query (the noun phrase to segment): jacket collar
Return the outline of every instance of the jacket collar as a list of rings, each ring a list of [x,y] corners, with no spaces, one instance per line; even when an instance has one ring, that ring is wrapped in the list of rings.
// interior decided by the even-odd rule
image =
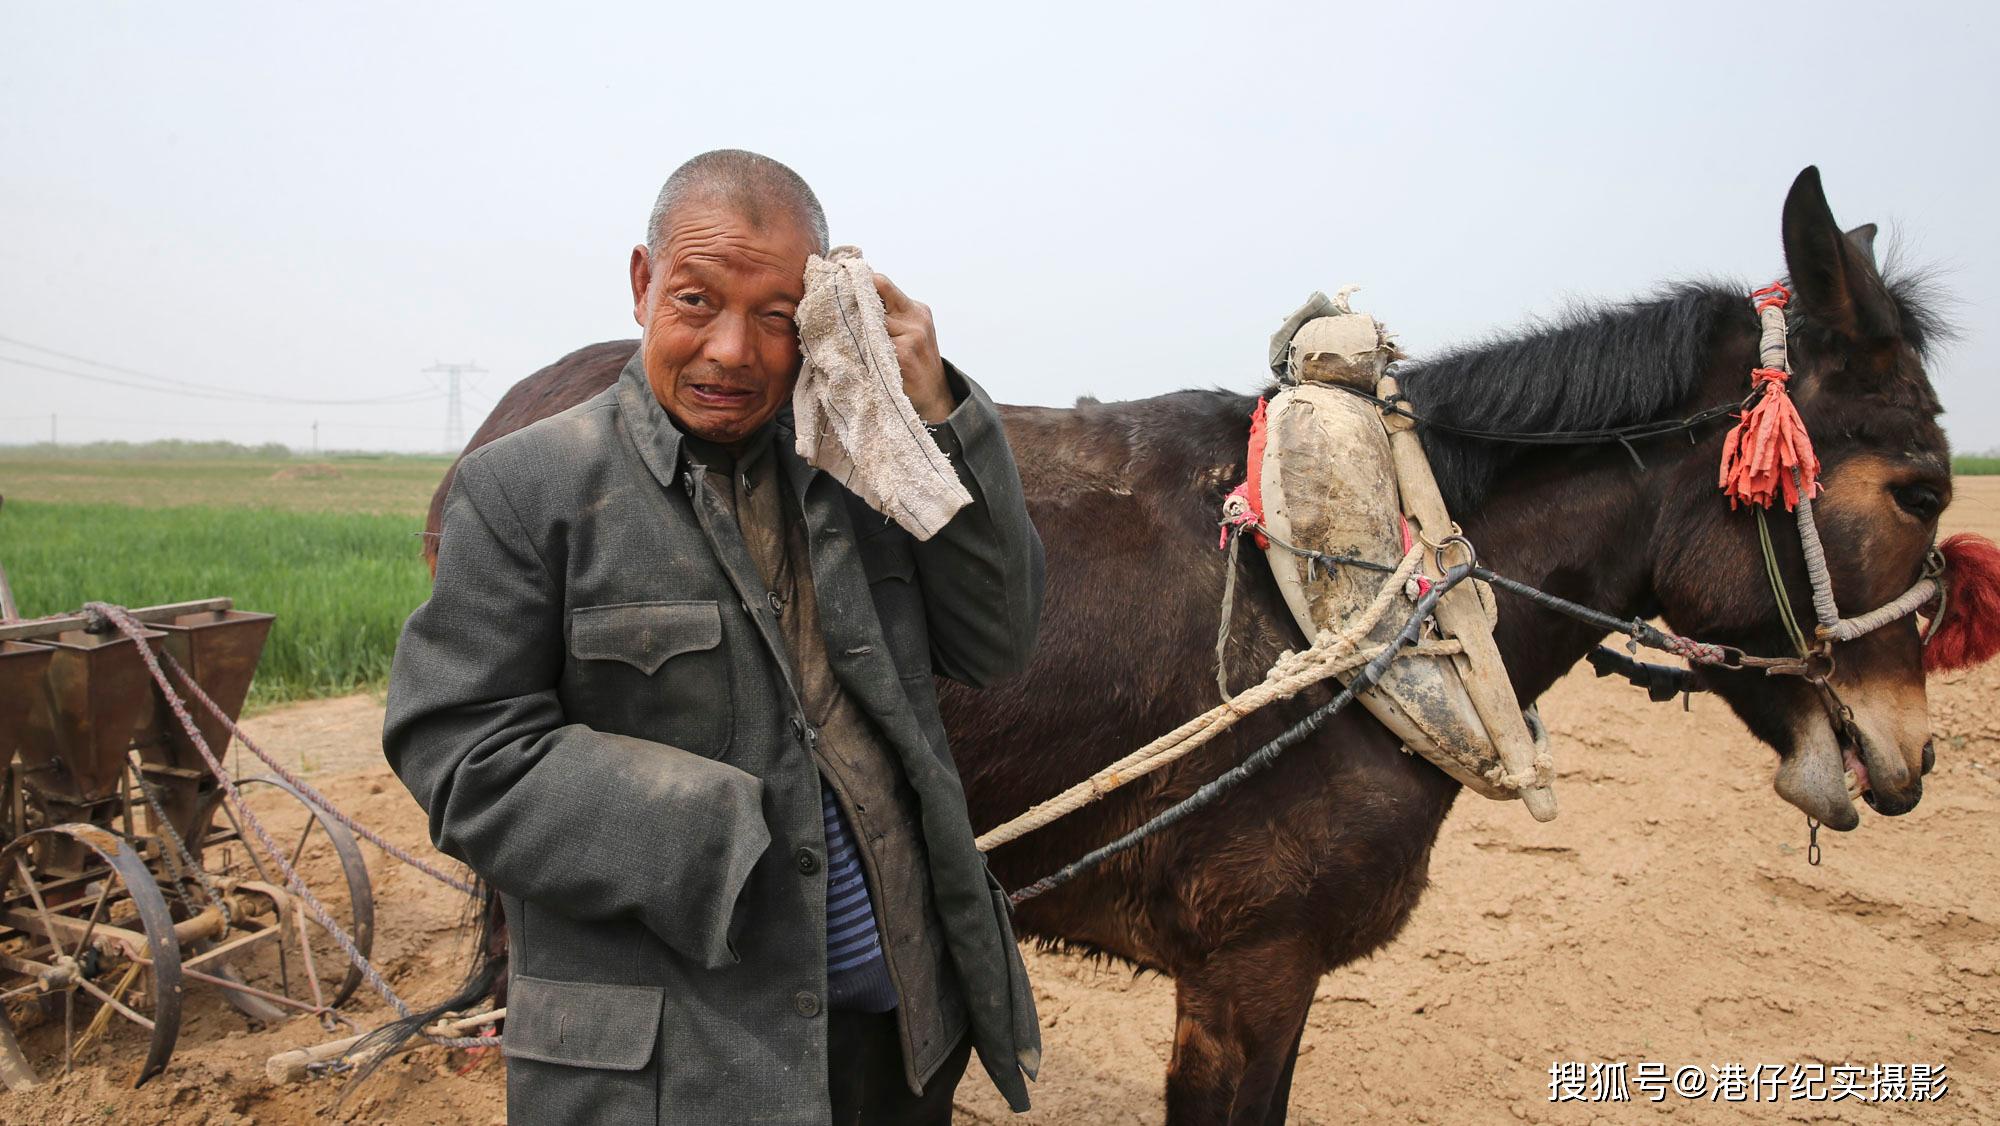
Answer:
[[[621,416],[641,458],[662,487],[672,487],[679,472],[681,433],[655,397],[647,380],[643,362],[643,344],[627,362],[619,375],[617,393]]]
[[[655,398],[643,368],[643,345],[629,359],[618,377],[617,392],[620,410],[640,456],[662,487],[672,487],[681,468],[682,432]],[[803,498],[812,477],[817,471],[794,452],[793,410],[788,402],[776,416],[771,452],[780,457],[780,463],[790,475],[796,496]]]

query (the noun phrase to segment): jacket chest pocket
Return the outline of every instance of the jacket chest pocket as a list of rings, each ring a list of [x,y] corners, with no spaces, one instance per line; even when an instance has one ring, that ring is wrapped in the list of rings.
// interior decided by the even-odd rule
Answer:
[[[639,602],[583,607],[571,611],[568,642],[574,684],[571,719],[605,730],[660,741],[709,757],[721,757],[732,737],[734,713],[729,655],[724,645],[720,607],[714,600]]]

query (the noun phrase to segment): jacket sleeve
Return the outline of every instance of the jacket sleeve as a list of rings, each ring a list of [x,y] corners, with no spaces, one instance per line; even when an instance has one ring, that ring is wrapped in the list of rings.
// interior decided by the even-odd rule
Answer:
[[[947,363],[945,372],[960,403],[935,433],[941,449],[950,457],[973,500],[927,541],[914,542],[914,554],[923,593],[934,671],[974,687],[983,687],[1025,668],[1037,637],[1044,582],[1044,550],[1028,514],[1018,471],[994,404],[983,389]]]
[[[739,895],[770,837],[761,811],[761,781],[740,769],[664,744],[601,732],[566,720],[557,690],[565,656],[563,588],[484,460],[475,455],[463,460],[447,503],[432,595],[406,622],[393,660],[384,737],[386,759],[428,815],[432,841],[500,890],[558,913],[585,920],[635,918],[681,953],[711,968],[737,960],[730,944]]]

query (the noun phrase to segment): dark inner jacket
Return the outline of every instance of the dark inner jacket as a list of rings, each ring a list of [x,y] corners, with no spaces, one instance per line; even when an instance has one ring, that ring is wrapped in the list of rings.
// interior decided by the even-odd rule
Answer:
[[[907,1080],[916,1094],[928,1080],[936,1045],[954,1046],[965,1031],[965,1016],[931,899],[922,840],[916,830],[915,795],[895,760],[835,677],[821,630],[801,509],[770,450],[775,420],[747,441],[736,454],[690,435],[683,435],[683,459],[705,470],[708,487],[735,519],[748,552],[772,597],[790,657],[789,677],[798,693],[807,725],[807,748],[827,785],[833,790],[862,863],[898,1012]],[[796,857],[803,872],[831,863],[832,856],[807,848]],[[829,1004],[840,1004],[834,981],[829,980]]]

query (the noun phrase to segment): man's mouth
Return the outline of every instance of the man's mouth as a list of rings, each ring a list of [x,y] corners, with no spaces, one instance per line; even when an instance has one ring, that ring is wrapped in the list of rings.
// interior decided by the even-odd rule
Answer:
[[[741,407],[749,403],[754,397],[753,390],[721,384],[697,383],[690,388],[696,401],[703,406],[714,408],[729,409]]]

